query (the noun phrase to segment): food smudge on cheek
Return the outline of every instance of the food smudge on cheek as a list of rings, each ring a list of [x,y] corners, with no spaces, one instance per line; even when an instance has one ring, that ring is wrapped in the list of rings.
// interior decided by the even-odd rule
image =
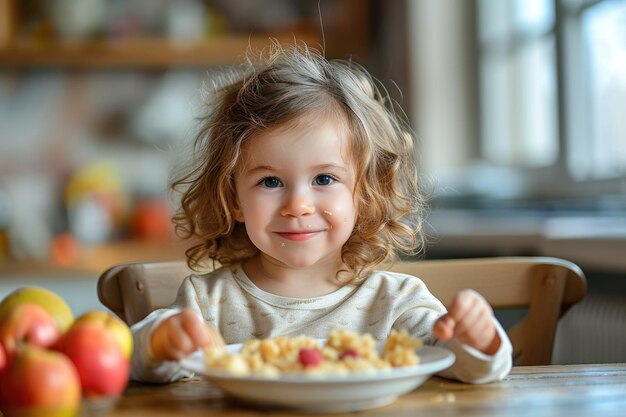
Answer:
[[[323,210],[323,214],[324,214],[330,217],[331,216],[333,216],[333,213],[331,211],[327,210]],[[332,230],[333,229],[333,225],[331,224],[329,224],[329,230]]]

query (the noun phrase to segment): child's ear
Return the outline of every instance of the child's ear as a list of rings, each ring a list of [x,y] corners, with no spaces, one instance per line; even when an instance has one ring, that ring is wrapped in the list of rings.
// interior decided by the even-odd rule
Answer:
[[[233,208],[232,212],[234,219],[238,222],[244,223],[244,218],[243,213],[238,204]]]

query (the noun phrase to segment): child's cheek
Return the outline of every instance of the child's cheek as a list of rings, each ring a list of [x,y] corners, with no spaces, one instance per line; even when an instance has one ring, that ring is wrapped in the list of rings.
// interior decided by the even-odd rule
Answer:
[[[356,213],[353,205],[339,202],[335,202],[335,204],[331,204],[327,206],[327,208],[323,210],[323,214],[329,224],[335,228],[340,227],[349,227],[351,230],[355,220],[355,215]]]

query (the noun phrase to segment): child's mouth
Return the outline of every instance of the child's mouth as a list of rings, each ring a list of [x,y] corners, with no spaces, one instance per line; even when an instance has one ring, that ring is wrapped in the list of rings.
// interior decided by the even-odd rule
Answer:
[[[300,241],[305,241],[310,239],[318,235],[322,231],[312,231],[306,230],[308,231],[285,232],[276,232],[276,234],[283,238],[287,240],[299,242]]]

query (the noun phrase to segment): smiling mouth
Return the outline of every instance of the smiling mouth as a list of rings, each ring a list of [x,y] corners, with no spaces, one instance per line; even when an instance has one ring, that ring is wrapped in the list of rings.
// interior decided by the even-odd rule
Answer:
[[[318,231],[309,231],[287,232],[276,232],[277,235],[287,240],[299,242],[300,241],[305,241],[310,239],[316,236],[324,230],[320,230]]]

